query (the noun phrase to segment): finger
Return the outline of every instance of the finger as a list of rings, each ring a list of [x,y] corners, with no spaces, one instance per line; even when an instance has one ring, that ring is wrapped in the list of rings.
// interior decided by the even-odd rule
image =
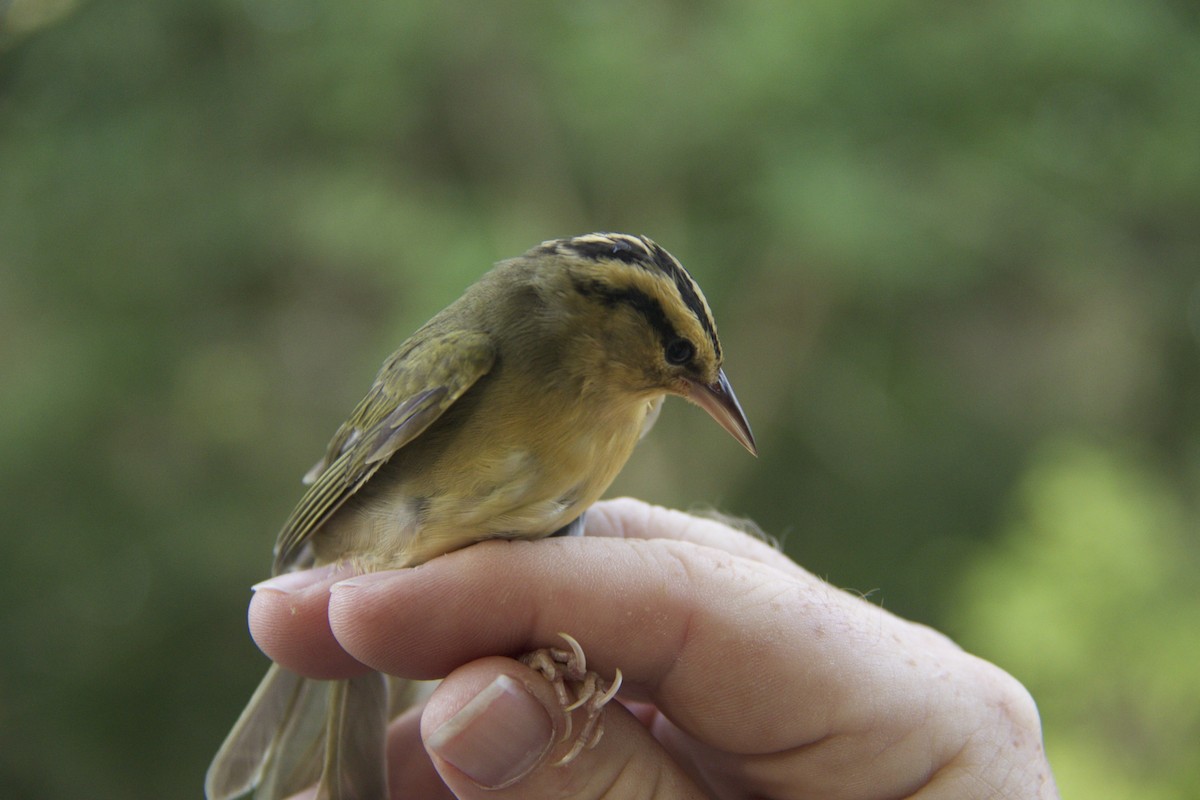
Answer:
[[[310,570],[283,574],[257,584],[249,609],[249,623],[252,636],[264,653],[286,668],[312,678],[331,679],[351,677],[364,671],[363,665],[345,652],[330,630],[327,619],[329,586],[353,573],[348,567],[325,566]],[[784,555],[760,540],[716,522],[626,498],[596,504],[589,510],[587,535],[615,538],[672,538],[710,546],[750,558],[786,571],[802,570]]]
[[[769,541],[765,535],[749,522],[742,523],[754,533],[732,527],[729,523],[738,520],[724,520],[695,515],[646,503],[633,498],[617,498],[594,504],[587,512],[585,535],[618,538],[659,539],[676,539],[719,549],[731,554],[757,561],[790,574],[808,574]]]
[[[685,541],[584,537],[533,542],[486,542],[434,560],[417,569],[362,577],[334,585],[330,608],[331,628],[350,654],[378,669],[406,676],[438,675],[488,653],[519,653],[557,643],[557,630],[573,633],[587,651],[589,668],[610,676],[618,665],[627,677],[622,695],[652,701],[671,722],[669,748],[716,785],[734,775],[754,775],[764,790],[796,768],[813,777],[808,785],[817,796],[838,797],[869,782],[911,790],[953,759],[995,706],[979,702],[972,668],[962,665],[963,653],[942,636],[903,620],[800,571],[795,577],[758,562]]]
[[[420,732],[422,715],[426,705],[421,704],[408,710],[390,724],[387,748],[387,757],[390,795],[393,800],[455,800],[454,794],[448,789],[435,768],[423,745]]]
[[[581,798],[672,800],[704,796],[638,721],[618,703],[609,703],[602,711],[604,732],[593,748],[584,748],[575,759],[563,765],[559,762],[575,743],[569,735],[564,740],[565,716],[549,683],[538,673],[514,660],[492,657],[472,662],[452,672],[432,695],[422,718],[422,732],[433,762],[458,800],[484,800]]]
[[[485,654],[516,654],[558,643],[557,631],[572,633],[584,646],[590,668],[609,675],[620,666],[634,699],[650,699],[680,726],[716,746],[740,749],[746,729],[760,731],[759,747],[777,749],[824,737],[830,718],[820,709],[832,703],[850,712],[870,713],[870,702],[849,691],[881,667],[877,646],[897,620],[817,579],[799,580],[758,562],[684,541],[592,538],[586,537],[535,542],[487,542],[444,556],[412,570],[362,576],[334,585],[329,610],[332,630],[347,651],[376,669],[408,677],[435,677]]]
[[[329,590],[331,585],[354,574],[349,568],[327,567],[283,574],[255,585],[248,616],[251,634],[259,648],[281,666],[311,678],[330,679],[353,677],[368,670],[346,652],[331,632],[328,616]]]

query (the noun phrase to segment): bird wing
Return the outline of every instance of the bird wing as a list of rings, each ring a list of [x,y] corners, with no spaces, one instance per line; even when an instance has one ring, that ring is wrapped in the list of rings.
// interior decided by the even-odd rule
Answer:
[[[496,358],[496,348],[489,334],[470,330],[412,339],[384,363],[372,388],[331,440],[324,458],[306,476],[309,487],[280,532],[275,547],[274,573],[279,573],[299,563],[311,535],[397,451],[424,431],[482,376],[490,370]]]

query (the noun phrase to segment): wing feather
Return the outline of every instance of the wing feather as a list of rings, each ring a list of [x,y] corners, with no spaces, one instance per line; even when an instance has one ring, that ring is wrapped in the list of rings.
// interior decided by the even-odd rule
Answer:
[[[280,532],[276,542],[274,572],[278,573],[298,565],[310,538],[387,460],[436,421],[456,400],[492,368],[497,350],[489,334],[477,331],[457,332],[428,336],[415,335],[383,365],[372,388],[330,442],[324,457],[305,477],[312,482]]]

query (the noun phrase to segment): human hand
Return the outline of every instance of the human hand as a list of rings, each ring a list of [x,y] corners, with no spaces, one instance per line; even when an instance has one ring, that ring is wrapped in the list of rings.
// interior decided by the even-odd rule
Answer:
[[[393,797],[473,798],[791,798],[1058,798],[1044,751],[1036,706],[1020,683],[996,667],[963,651],[941,634],[898,617],[816,578],[764,543],[717,522],[625,499],[596,504],[588,511],[587,536],[531,542],[483,542],[410,569],[353,577],[326,569],[296,575],[256,593],[249,610],[252,633],[264,651],[283,666],[312,677],[340,679],[371,669],[410,678],[446,677],[426,703],[394,721],[388,743]],[[558,743],[563,715],[548,683],[517,660],[500,657],[558,644],[557,631],[572,633],[585,646],[589,667],[608,677],[620,666],[625,678],[619,700],[604,709],[605,733],[597,746],[562,768],[553,764],[572,743]]]

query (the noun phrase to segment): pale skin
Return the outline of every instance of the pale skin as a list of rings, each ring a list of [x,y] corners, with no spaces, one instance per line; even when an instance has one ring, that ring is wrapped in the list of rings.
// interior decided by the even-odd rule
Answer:
[[[815,577],[763,542],[717,522],[624,499],[597,504],[589,511],[586,536],[533,542],[487,542],[437,558],[418,568],[357,576],[331,568],[284,576],[259,587],[250,606],[251,631],[261,648],[280,664],[310,677],[343,678],[371,669],[409,678],[446,677],[429,699],[394,722],[388,739],[392,798],[675,800],[679,798],[820,798],[824,800],[1059,798],[1044,752],[1036,705],[1021,684],[994,665],[966,653],[942,634],[899,617]],[[618,701],[604,707],[601,740],[563,767],[555,764],[571,747],[554,689],[541,675],[509,655],[562,644],[557,632],[569,632],[584,646],[588,668],[609,679],[619,666],[624,677]]]

